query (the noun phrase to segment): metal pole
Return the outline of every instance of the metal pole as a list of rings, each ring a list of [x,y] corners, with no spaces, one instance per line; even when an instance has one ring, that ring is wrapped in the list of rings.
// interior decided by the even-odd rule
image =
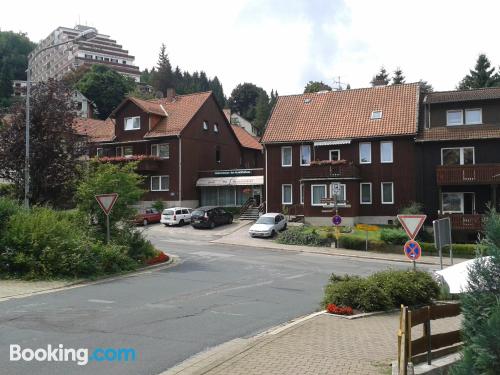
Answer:
[[[109,214],[107,214],[106,217],[106,224],[107,234],[106,236],[107,240],[108,245],[110,241],[110,227]]]
[[[30,97],[31,75],[31,61],[28,62],[27,77],[26,99],[25,118],[26,121],[25,126],[25,161],[24,192],[24,205],[26,209],[29,209],[29,202],[30,170],[29,172],[30,166]]]
[[[368,231],[365,230],[366,235],[365,250],[366,251],[368,251],[368,240],[369,240],[368,238],[369,234],[368,236]]]
[[[449,247],[450,245],[450,260],[452,266],[453,264],[453,247],[452,242],[451,240]]]
[[[442,247],[440,243],[438,250],[439,252],[440,264],[440,268],[442,271],[443,267],[442,251]]]

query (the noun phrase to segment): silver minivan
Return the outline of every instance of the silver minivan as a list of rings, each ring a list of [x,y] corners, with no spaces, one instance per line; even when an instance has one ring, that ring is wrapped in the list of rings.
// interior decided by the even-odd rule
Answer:
[[[164,209],[162,213],[160,222],[167,226],[178,225],[182,225],[187,224],[191,222],[191,213],[192,209],[184,207],[175,207],[171,208]]]

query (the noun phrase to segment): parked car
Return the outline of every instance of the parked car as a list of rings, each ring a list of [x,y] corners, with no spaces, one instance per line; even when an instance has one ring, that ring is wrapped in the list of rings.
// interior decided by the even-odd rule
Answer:
[[[184,207],[176,207],[172,208],[165,209],[162,213],[161,220],[160,222],[166,226],[177,225],[183,225],[191,222],[191,213],[192,209]]]
[[[203,227],[208,228],[214,228],[215,226],[232,223],[233,219],[233,215],[222,208],[219,207],[209,206],[198,208],[192,211],[191,218],[191,225],[195,228],[199,228]]]
[[[149,208],[139,212],[135,217],[134,221],[136,224],[146,226],[151,223],[156,223],[160,222],[161,216],[160,212],[153,208]]]
[[[282,214],[278,213],[268,213],[259,217],[255,224],[252,225],[249,230],[250,237],[270,237],[274,236],[278,232],[287,229],[287,221],[286,217]]]
[[[485,257],[477,258],[465,261],[445,268],[441,270],[434,271],[433,277],[438,283],[443,286],[448,290],[450,294],[457,294],[467,292],[469,279],[469,269],[479,258],[487,264],[491,263],[491,256],[487,256]]]

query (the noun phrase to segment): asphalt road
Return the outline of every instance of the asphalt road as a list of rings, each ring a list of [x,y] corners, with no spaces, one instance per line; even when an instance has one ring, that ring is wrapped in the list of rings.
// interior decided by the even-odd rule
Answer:
[[[331,272],[366,275],[389,267],[406,268],[405,264],[319,255],[210,244],[209,240],[217,237],[217,232],[192,232],[155,226],[148,230],[148,235],[158,248],[179,256],[181,260],[176,266],[78,288],[20,299],[9,300],[0,303],[0,374],[16,375],[121,374],[142,375],[159,373],[203,350],[235,338],[250,336],[291,319],[317,310],[322,296],[322,289]],[[67,348],[132,348],[136,351],[137,359],[132,362],[90,362],[84,367],[72,362],[9,362],[9,348],[10,344],[18,344],[23,348],[47,348],[48,343],[56,347],[60,344]]]

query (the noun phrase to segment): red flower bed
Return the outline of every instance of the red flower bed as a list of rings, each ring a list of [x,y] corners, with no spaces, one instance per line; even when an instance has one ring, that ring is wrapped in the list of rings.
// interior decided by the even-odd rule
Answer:
[[[327,305],[327,312],[332,314],[343,315],[351,315],[353,314],[353,310],[352,307],[347,306],[347,307],[342,306],[338,306],[334,304],[331,303]]]
[[[311,161],[310,165],[312,166],[316,166],[331,165],[329,166],[343,165],[347,164],[347,161],[345,160],[313,160],[315,161]]]
[[[156,256],[147,260],[146,262],[148,265],[152,265],[161,263],[165,262],[169,260],[169,256],[166,254],[162,252],[159,252]]]

